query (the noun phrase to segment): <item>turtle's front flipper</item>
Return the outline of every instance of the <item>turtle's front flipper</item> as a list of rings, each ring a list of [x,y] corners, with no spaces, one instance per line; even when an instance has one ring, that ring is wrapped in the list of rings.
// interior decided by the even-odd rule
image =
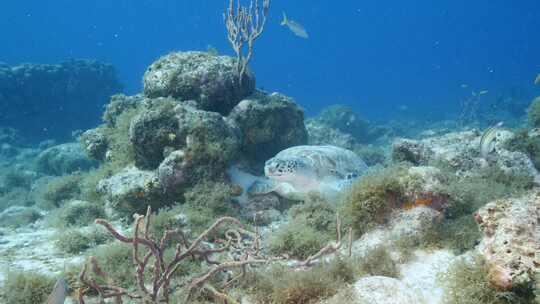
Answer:
[[[256,180],[248,189],[248,194],[252,196],[257,195],[264,195],[276,190],[276,183],[268,179],[264,179],[266,180]]]

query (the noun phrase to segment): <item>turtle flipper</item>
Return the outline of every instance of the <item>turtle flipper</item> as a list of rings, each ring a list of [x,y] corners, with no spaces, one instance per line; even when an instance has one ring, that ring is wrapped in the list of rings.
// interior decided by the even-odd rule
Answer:
[[[277,186],[275,182],[274,182],[270,180],[267,179],[263,180],[256,180],[248,189],[248,194],[253,196],[258,195],[264,195],[276,190]]]

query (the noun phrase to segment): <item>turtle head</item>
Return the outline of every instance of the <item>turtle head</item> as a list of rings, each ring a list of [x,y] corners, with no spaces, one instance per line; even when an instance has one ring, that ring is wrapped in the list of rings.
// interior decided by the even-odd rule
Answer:
[[[310,167],[306,162],[301,159],[297,158],[288,158],[284,159],[280,158],[272,158],[265,163],[265,174],[268,178],[281,181],[289,181],[296,178],[300,175],[311,175],[312,171]]]

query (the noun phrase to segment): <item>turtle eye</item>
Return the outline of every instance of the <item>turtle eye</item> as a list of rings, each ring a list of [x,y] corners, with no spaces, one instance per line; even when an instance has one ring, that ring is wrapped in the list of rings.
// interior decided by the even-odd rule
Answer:
[[[280,173],[283,173],[283,167],[280,162],[277,162],[275,165],[275,169],[278,173],[282,174]]]

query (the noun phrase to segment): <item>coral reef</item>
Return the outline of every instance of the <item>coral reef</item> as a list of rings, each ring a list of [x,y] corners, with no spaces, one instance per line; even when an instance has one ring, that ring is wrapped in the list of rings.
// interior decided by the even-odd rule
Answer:
[[[506,149],[507,144],[515,136],[512,132],[505,130],[497,131],[493,150],[487,158],[480,156],[479,151],[481,134],[475,130],[450,133],[442,136],[430,137],[420,140],[396,140],[393,145],[393,150],[392,154],[395,161],[407,161],[417,165],[430,164],[443,164],[457,171],[458,176],[488,166],[493,166],[509,173],[517,175],[528,176],[537,182],[540,182],[540,173],[536,170],[532,161],[528,158],[526,154],[516,151],[512,152]]]
[[[303,111],[289,98],[277,93],[268,95],[254,90],[254,80],[244,79],[240,89],[235,78],[232,58],[197,52],[181,52],[167,55],[154,63],[145,74],[145,95],[126,96],[121,94],[113,96],[103,115],[104,124],[81,135],[80,142],[89,156],[103,162],[99,170],[93,173],[83,175],[85,198],[106,202],[109,211],[126,216],[135,211],[142,212],[147,205],[158,208],[177,202],[185,202],[184,193],[198,184],[206,182],[227,182],[227,169],[234,163],[248,163],[251,171],[260,171],[265,160],[283,149],[307,142],[307,134],[303,121]],[[212,86],[220,82],[224,84],[217,87]]]
[[[530,285],[536,280],[535,276],[539,272],[540,232],[538,228],[540,223],[540,192],[534,190],[532,193],[516,198],[497,200],[486,205],[475,214],[475,218],[483,234],[482,240],[480,244],[480,250],[486,261],[491,282],[499,289],[504,290]]]
[[[0,265],[1,269],[38,270],[49,276],[61,273],[72,286],[80,303],[249,303],[304,304],[359,303],[527,303],[538,290],[538,245],[540,136],[538,130],[509,131],[499,125],[488,132],[477,130],[455,131],[456,121],[432,123],[413,121],[390,121],[383,126],[368,122],[350,108],[337,105],[323,110],[318,116],[305,121],[304,111],[291,97],[255,89],[255,76],[248,68],[255,40],[262,33],[270,1],[252,1],[248,8],[232,0],[224,16],[230,41],[238,57],[220,56],[215,52],[175,52],[158,59],[146,70],[142,95],[113,95],[103,113],[101,126],[73,135],[77,142],[59,144],[47,139],[35,147],[22,147],[28,142],[14,129],[0,127]],[[346,148],[350,158],[364,157],[371,167],[359,160],[332,167],[343,160],[331,158],[323,166],[306,166],[305,158],[322,160],[321,154],[293,153],[281,161],[268,159],[295,146],[306,145],[331,145],[334,152]],[[300,198],[273,186],[289,179],[302,194]],[[0,284],[34,285],[0,272]],[[476,100],[471,99],[472,111],[462,122],[477,124]],[[538,124],[536,115],[538,99],[529,108],[530,125]],[[6,66],[0,64],[0,86],[4,80]],[[327,185],[336,192],[327,197]],[[327,176],[341,181],[336,185]],[[392,138],[398,134],[411,138]],[[0,294],[0,303],[8,298]]]
[[[16,66],[10,66],[6,64],[0,64],[0,86],[2,93],[0,97],[0,113],[2,113],[2,124],[15,128],[29,140],[38,141],[47,138],[70,138],[72,130],[91,128],[96,122],[100,114],[101,106],[105,104],[109,96],[122,90],[117,77],[116,72],[112,65],[88,60],[73,60],[53,65],[45,64],[23,64]],[[28,117],[32,116],[32,123],[28,123],[24,117]]]

